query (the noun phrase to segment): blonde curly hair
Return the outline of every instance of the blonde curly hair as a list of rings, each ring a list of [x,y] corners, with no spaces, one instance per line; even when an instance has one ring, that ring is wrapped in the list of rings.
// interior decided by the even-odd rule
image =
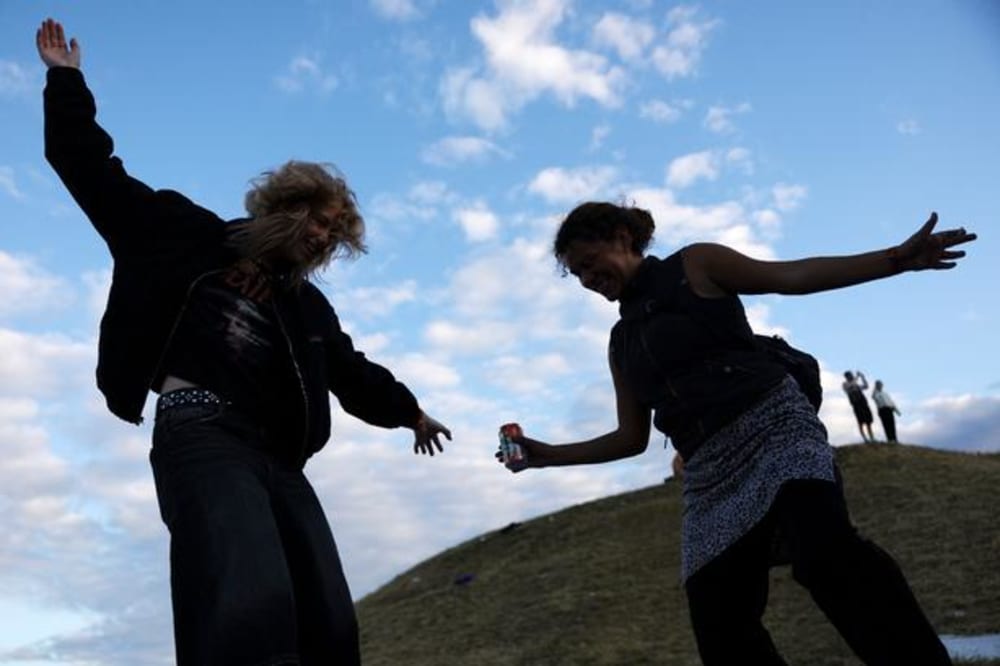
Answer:
[[[291,267],[291,278],[299,282],[325,267],[337,257],[354,258],[368,250],[364,242],[364,221],[358,210],[357,198],[335,166],[329,164],[291,160],[273,171],[266,171],[251,182],[251,188],[245,196],[245,209],[253,220],[234,234],[233,242],[241,255],[256,258],[279,254],[304,242],[311,222],[321,220],[330,227],[332,243],[328,251],[304,264]],[[336,217],[328,216],[330,209],[338,209]]]

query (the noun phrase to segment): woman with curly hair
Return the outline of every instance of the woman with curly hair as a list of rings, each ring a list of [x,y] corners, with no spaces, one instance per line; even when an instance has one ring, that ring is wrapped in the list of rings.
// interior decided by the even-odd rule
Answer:
[[[899,246],[856,255],[815,257],[791,261],[757,261],[720,244],[694,243],[662,259],[645,255],[655,224],[647,210],[591,201],[576,207],[560,225],[553,247],[558,262],[586,288],[618,303],[621,317],[610,333],[609,365],[615,391],[618,428],[587,441],[555,445],[524,437],[525,459],[505,463],[515,473],[527,468],[606,462],[642,453],[648,445],[651,424],[669,437],[683,462],[682,577],[699,652],[706,666],[742,664],[765,666],[784,664],[761,621],[767,602],[769,569],[778,554],[791,563],[794,578],[800,582],[866,665],[950,664],[949,656],[920,608],[898,566],[887,553],[858,535],[850,521],[826,431],[799,385],[756,342],[739,296],[743,294],[805,294],[845,287],[914,270],[951,268],[964,253],[950,248],[976,238],[963,229],[935,232],[936,215]]]
[[[36,33],[37,48],[48,70],[44,96],[46,157],[108,246],[115,266],[99,344],[98,383],[112,414],[138,425],[149,390],[158,393],[151,459],[161,516],[170,533],[171,582],[177,663],[183,666],[214,664],[357,664],[360,660],[356,618],[334,539],[320,503],[303,472],[307,459],[324,446],[330,435],[329,392],[333,393],[347,412],[375,426],[413,429],[415,453],[433,454],[450,431],[422,411],[414,395],[387,370],[355,350],[331,306],[309,278],[337,257],[364,253],[364,225],[353,193],[341,176],[322,164],[292,161],[260,177],[246,196],[247,218],[227,222],[176,192],[151,188],[127,174],[108,134],[95,122],[96,106],[80,69],[80,51],[75,39],[67,44],[61,24],[48,18]]]

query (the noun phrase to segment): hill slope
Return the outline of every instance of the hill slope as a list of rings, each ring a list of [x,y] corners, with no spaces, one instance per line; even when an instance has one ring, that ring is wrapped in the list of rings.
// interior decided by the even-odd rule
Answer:
[[[414,567],[358,603],[364,662],[367,666],[590,665],[699,664],[686,611],[686,599],[678,580],[681,501],[679,484],[672,479],[662,485],[583,504],[507,529],[489,533],[446,551]],[[1000,454],[964,454],[907,446],[846,446],[836,450],[853,519],[861,531],[895,556],[936,628],[943,634],[1000,633],[1000,513],[996,505],[1000,487]],[[859,663],[784,567],[772,571],[771,598],[765,621],[776,643],[790,664],[835,665]]]

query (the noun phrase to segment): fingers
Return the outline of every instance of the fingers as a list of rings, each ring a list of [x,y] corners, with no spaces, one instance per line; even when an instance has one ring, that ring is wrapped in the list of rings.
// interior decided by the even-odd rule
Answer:
[[[918,233],[920,235],[928,235],[932,232],[938,221],[938,217],[936,212],[932,212],[926,222],[922,226]]]
[[[439,432],[433,432],[429,433],[425,432],[423,433],[417,433],[416,436],[413,449],[415,454],[423,454],[433,456],[435,455],[434,448],[436,447],[438,452],[443,452],[443,446],[439,438]],[[444,434],[451,441],[451,433],[445,428],[441,427],[440,432]]]

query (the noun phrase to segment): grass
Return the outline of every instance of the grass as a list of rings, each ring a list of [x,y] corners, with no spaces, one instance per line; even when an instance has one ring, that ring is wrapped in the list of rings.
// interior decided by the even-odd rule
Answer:
[[[672,479],[660,485],[572,507],[526,522],[515,529],[493,531],[454,547],[414,567],[357,603],[365,665],[407,666],[686,665],[699,665],[679,576],[680,485]],[[995,504],[1000,486],[1000,454],[973,454],[938,451],[914,446],[861,445],[838,448],[837,455],[852,516],[860,531],[894,555],[935,627],[942,634],[1000,633],[1000,515]],[[765,623],[789,664],[849,665],[860,664],[785,567],[772,571],[772,590]],[[978,666],[1000,666],[1000,660],[978,660]],[[470,574],[472,579],[457,585],[458,577]]]

